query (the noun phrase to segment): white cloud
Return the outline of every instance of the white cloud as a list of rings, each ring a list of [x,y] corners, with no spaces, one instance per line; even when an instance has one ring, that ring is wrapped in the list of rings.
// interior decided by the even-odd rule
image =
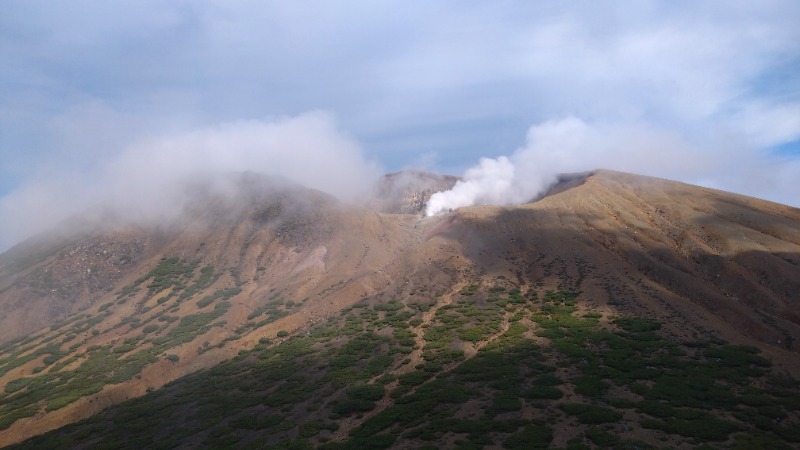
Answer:
[[[766,148],[800,139],[800,102],[777,104],[771,104],[760,101],[754,101],[746,105],[732,117],[731,122],[748,137],[750,141],[762,148]]]
[[[63,172],[52,169],[0,199],[0,217],[7,218],[0,225],[0,248],[4,248],[32,234],[48,229],[70,215],[95,204],[114,205],[123,217],[157,220],[179,209],[187,199],[184,184],[198,176],[212,176],[232,172],[257,172],[279,177],[350,200],[355,199],[369,190],[381,172],[377,164],[366,159],[359,145],[339,130],[331,115],[323,112],[313,112],[294,117],[269,120],[239,121],[161,137],[131,145],[120,154],[102,161],[80,177],[72,170]]]

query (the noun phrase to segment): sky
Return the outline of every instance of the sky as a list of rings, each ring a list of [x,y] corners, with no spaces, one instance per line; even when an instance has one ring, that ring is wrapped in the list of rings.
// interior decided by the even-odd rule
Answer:
[[[353,198],[383,172],[415,167],[485,180],[497,175],[512,191],[496,191],[496,184],[465,202],[513,203],[541,187],[530,179],[549,179],[554,172],[608,168],[679,180],[800,206],[800,1],[492,1],[202,1],[69,1],[5,0],[0,25],[0,251],[96,203],[108,200],[148,215],[167,207],[172,183],[198,173],[247,170],[278,175],[346,199]]]

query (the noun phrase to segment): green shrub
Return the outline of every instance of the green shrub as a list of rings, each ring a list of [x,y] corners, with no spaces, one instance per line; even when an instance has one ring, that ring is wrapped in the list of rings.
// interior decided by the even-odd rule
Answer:
[[[466,328],[458,328],[458,335],[461,340],[475,343],[485,339],[485,333],[483,329],[476,327],[470,327]]]
[[[404,304],[396,300],[392,300],[388,302],[381,304],[377,304],[373,306],[373,309],[377,311],[381,311],[394,312],[398,311],[404,307]]]
[[[284,421],[284,417],[276,414],[265,416],[261,416],[252,414],[242,416],[230,421],[230,426],[237,429],[260,430],[271,428]]]
[[[217,298],[220,298],[217,296],[211,295],[207,295],[200,299],[196,303],[199,308],[203,308],[209,305],[214,302]]]
[[[376,401],[382,399],[386,391],[382,385],[370,384],[357,384],[347,388],[346,393],[349,399],[360,400]]]
[[[471,285],[464,287],[460,292],[460,294],[466,296],[470,296],[474,294],[477,290],[479,288],[479,284],[471,284]]]
[[[563,384],[564,382],[563,380],[551,374],[546,374],[540,376],[533,380],[533,385],[550,386],[554,386]]]
[[[298,435],[301,438],[309,438],[318,435],[321,431],[326,430],[334,431],[338,429],[338,425],[335,423],[327,423],[321,420],[312,420],[301,425],[300,424]]]
[[[588,424],[599,424],[618,421],[622,418],[622,414],[612,409],[594,405],[578,403],[568,403],[560,405],[560,408],[569,414],[576,416],[581,423]]]
[[[731,367],[739,367],[753,365],[764,367],[770,367],[771,363],[763,357],[758,356],[759,350],[753,347],[737,345],[727,345],[725,346],[708,348],[704,350],[704,356],[717,362],[719,365]]]
[[[0,431],[9,427],[15,422],[20,419],[33,416],[39,411],[38,405],[17,409],[4,416],[0,417]]]
[[[54,355],[49,355],[44,357],[43,359],[43,363],[47,365],[50,365],[54,363],[59,360],[61,355],[56,354]]]
[[[700,419],[687,420],[672,418],[668,418],[664,420],[643,420],[640,425],[645,428],[662,430],[668,433],[694,438],[706,441],[726,441],[731,433],[738,430],[738,426],[731,422],[719,419],[709,415],[707,415]]]
[[[630,400],[623,398],[616,397],[608,399],[608,404],[616,408],[627,409],[636,407],[636,403]]]
[[[507,449],[521,449],[519,450],[532,449],[549,448],[551,442],[553,438],[553,433],[551,429],[542,425],[531,424],[526,426],[519,432],[508,437],[503,443],[503,447]]]
[[[127,353],[131,351],[135,350],[136,346],[135,344],[129,343],[125,343],[113,349],[114,353],[120,354]]]
[[[398,378],[400,385],[405,386],[415,386],[419,385],[423,383],[430,378],[431,375],[423,371],[416,371],[414,372],[406,373],[399,376]]]
[[[610,387],[608,383],[594,376],[581,376],[571,380],[575,387],[575,392],[585,396],[595,398],[603,396],[607,392]]]
[[[662,325],[658,322],[651,320],[635,317],[625,317],[616,319],[612,322],[624,330],[630,332],[635,333],[652,331],[656,331],[660,329]]]
[[[5,393],[12,393],[21,390],[27,386],[37,378],[28,377],[26,378],[22,378],[14,379],[8,382],[5,387]]]
[[[619,443],[619,437],[609,432],[597,427],[589,427],[586,431],[586,436],[590,441],[596,445],[601,448],[606,448],[613,447]]]
[[[512,392],[502,392],[494,397],[493,401],[488,407],[486,412],[487,416],[492,416],[508,412],[517,411],[521,409],[522,405],[519,397]]]

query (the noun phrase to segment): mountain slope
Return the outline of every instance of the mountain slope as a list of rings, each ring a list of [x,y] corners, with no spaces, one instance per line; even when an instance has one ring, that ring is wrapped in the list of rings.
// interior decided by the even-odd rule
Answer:
[[[485,417],[503,431],[487,431],[497,443],[548,433],[563,446],[569,433],[591,433],[574,403],[592,405],[620,389],[637,406],[634,413],[617,404],[614,436],[636,422],[636,439],[655,444],[659,429],[682,447],[689,438],[672,432],[673,421],[649,422],[649,402],[666,400],[632,385],[642,373],[624,379],[617,372],[585,373],[566,368],[595,357],[598,366],[614,367],[593,339],[612,339],[608,333],[636,342],[626,358],[666,374],[665,382],[680,376],[704,377],[706,372],[686,375],[691,360],[738,383],[743,379],[768,392],[785,418],[779,429],[759,428],[733,398],[708,410],[692,405],[665,405],[704,415],[711,423],[739,414],[724,439],[788,439],[797,421],[795,405],[781,403],[780,389],[793,389],[800,370],[795,340],[800,331],[796,309],[800,279],[800,211],[794,208],[684,184],[601,170],[572,179],[537,202],[516,207],[473,207],[430,218],[376,212],[342,204],[319,193],[244,177],[234,196],[203,198],[177,227],[119,229],[90,236],[2,279],[4,305],[31,287],[21,281],[42,273],[63,273],[86,260],[86,247],[98,254],[135,236],[144,244],[130,267],[90,294],[98,297],[90,308],[0,349],[3,389],[0,443],[7,443],[86,417],[109,405],[143,394],[189,372],[212,366],[256,345],[256,350],[214,370],[150,394],[144,402],[178,418],[200,414],[217,395],[169,410],[176,397],[191,399],[207,391],[195,387],[219,385],[218,374],[231,381],[218,395],[239,398],[229,387],[256,382],[260,407],[222,402],[211,423],[187,421],[185,433],[172,443],[190,446],[209,440],[208,430],[261,445],[304,439],[315,446],[330,438],[367,437],[374,417],[400,429],[414,428],[396,416],[401,400],[413,405],[442,379],[476,393],[455,413]],[[518,351],[544,363],[548,369],[515,368],[520,379],[508,386],[475,388],[484,381],[460,377],[471,365],[491,366],[495,358],[525,361]],[[124,405],[97,419],[112,434],[68,430],[52,436],[83,435],[87,443],[116,433],[129,412]],[[558,399],[522,396],[554,367],[564,386]],[[445,425],[427,416],[424,422],[450,431],[434,437],[452,443],[464,423]],[[647,350],[651,344],[674,349],[675,360],[654,360]],[[554,427],[539,421],[562,414],[580,419]],[[608,386],[589,396],[580,385],[589,378]],[[260,422],[280,412],[285,423],[279,432]],[[714,364],[720,354],[733,358],[730,374]],[[501,398],[520,408],[504,412],[489,407]],[[301,391],[326,401],[314,412]],[[294,385],[299,397],[268,400]],[[229,421],[245,419],[262,425],[233,426]],[[154,447],[162,430],[147,431]],[[658,335],[631,335],[658,329]],[[726,346],[721,339],[746,347]]]
[[[518,257],[527,256],[542,260],[532,266],[520,262],[516,267],[529,279],[544,278],[557,271],[562,272],[562,284],[590,292],[602,301],[624,311],[657,315],[684,314],[704,314],[703,322],[723,319],[712,328],[722,330],[731,325],[731,332],[752,337],[772,346],[796,349],[792,343],[800,331],[796,310],[800,281],[797,275],[800,267],[800,210],[782,205],[673,182],[600,170],[580,186],[522,207],[509,209],[487,207],[462,210],[461,221],[470,221],[479,234],[472,239],[471,257],[480,261],[481,255],[493,251],[496,257],[487,259],[497,261],[498,243],[496,231],[482,226],[487,221],[504,225],[509,241],[498,250]],[[684,323],[697,322],[688,317]]]

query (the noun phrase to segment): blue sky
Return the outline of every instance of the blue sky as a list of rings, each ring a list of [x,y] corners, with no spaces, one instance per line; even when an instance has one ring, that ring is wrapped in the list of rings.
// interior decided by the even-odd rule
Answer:
[[[725,2],[642,2],[304,1],[9,1],[3,2],[0,35],[0,250],[113,192],[116,200],[144,196],[137,186],[162,183],[177,176],[215,168],[275,172],[345,197],[356,189],[351,180],[412,166],[458,174],[478,163],[478,158],[525,154],[545,135],[562,163],[553,169],[615,168],[706,185],[800,206],[800,1]],[[589,141],[558,145],[576,128],[603,141],[600,152]],[[311,173],[333,172],[324,183],[294,172],[321,163]],[[216,149],[197,143],[198,135],[219,145]],[[318,132],[317,140],[306,142],[305,133]],[[162,158],[159,168],[147,162]]]

